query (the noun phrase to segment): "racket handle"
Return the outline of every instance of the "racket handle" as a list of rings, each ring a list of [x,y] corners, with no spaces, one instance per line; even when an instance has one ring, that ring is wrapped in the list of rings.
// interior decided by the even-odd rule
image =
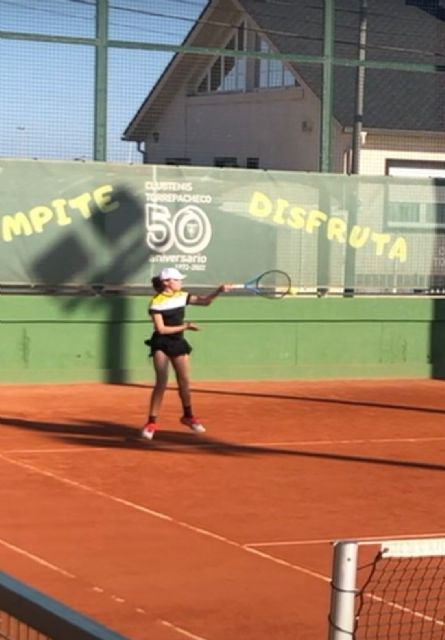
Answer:
[[[246,288],[245,285],[241,284],[233,284],[232,286],[231,284],[231,289],[234,290],[241,290]]]

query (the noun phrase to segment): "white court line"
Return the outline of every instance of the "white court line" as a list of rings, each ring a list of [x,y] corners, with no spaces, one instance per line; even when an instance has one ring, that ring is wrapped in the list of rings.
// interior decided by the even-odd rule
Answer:
[[[112,495],[57,475],[29,464],[10,459],[0,454],[0,458],[9,463],[32,471],[68,485],[107,499],[122,505],[172,523],[176,525],[219,541],[280,565],[329,583],[331,582],[331,578],[305,568],[277,558],[257,549],[253,548],[254,544],[267,546],[273,543],[252,543],[243,545],[234,541],[199,527],[194,526],[157,511],[152,510],[127,500]],[[201,636],[197,636],[184,629],[164,620],[162,624],[173,629],[182,635],[193,640],[207,640]],[[6,543],[11,548],[47,566],[68,576],[73,577],[67,572],[35,556]],[[417,617],[430,618],[416,611],[400,607],[397,603],[383,601],[388,605],[411,613]],[[308,544],[332,542],[332,540],[323,540],[291,541],[290,544]],[[444,534],[422,534],[418,536],[395,536],[398,538],[440,536]],[[363,537],[362,540],[375,540],[377,537]],[[374,594],[366,594],[371,598],[379,600]],[[274,543],[275,545],[290,543]],[[436,624],[436,620],[430,619]],[[380,535],[378,539],[383,539]],[[393,536],[384,536],[388,538]]]
[[[157,511],[152,510],[127,500],[112,495],[57,475],[29,464],[10,459],[0,453],[0,458],[11,464],[24,468],[71,486],[110,500],[122,505],[170,522],[184,528],[235,547],[242,550],[299,572],[319,579],[330,584],[331,578],[318,573],[269,555],[248,545],[243,545],[224,537],[199,527],[194,526]],[[373,599],[379,600],[390,606],[410,613],[414,615],[439,624],[445,624],[421,613],[401,606],[393,602],[387,602],[372,594],[366,594]],[[75,577],[67,572],[41,559],[2,541],[5,546],[20,552],[38,562],[70,577]],[[196,635],[163,619],[162,624],[193,640],[207,640],[201,636]],[[121,598],[112,597],[117,601],[121,601]]]
[[[193,640],[207,640],[203,636],[199,636],[188,631],[184,629],[165,620],[160,620],[161,624],[174,630],[184,636],[192,639]]]
[[[9,543],[2,539],[0,539],[0,544],[13,551],[30,559],[43,566],[70,578],[76,578],[76,576],[50,563],[35,555],[28,552],[21,548]]]
[[[410,443],[435,442],[445,441],[445,436],[431,436],[433,437],[389,438],[355,439],[331,440],[324,440],[268,442],[237,443],[236,446],[243,447],[274,447],[297,446],[330,445],[349,444]],[[55,453],[86,453],[89,451],[84,447],[59,447],[61,448],[37,449],[6,449],[1,452],[5,454],[33,454],[46,453],[50,454]],[[218,442],[197,442],[193,442],[193,447],[206,448],[213,448],[220,445]],[[109,447],[95,447],[89,450],[95,453],[100,451],[105,452],[115,451]],[[182,445],[187,448],[190,445]],[[176,447],[181,446],[176,443]],[[231,443],[225,443],[230,446]]]
[[[322,445],[352,444],[387,443],[415,443],[428,442],[443,441],[445,440],[445,436],[439,436],[435,437],[405,438],[383,438],[361,439],[328,440],[298,441],[275,442],[267,443],[251,443],[243,446],[289,446]]]
[[[121,505],[171,523],[177,526],[244,551],[248,553],[268,560],[276,564],[289,568],[293,570],[330,583],[330,578],[301,566],[285,561],[253,548],[248,547],[235,541],[210,531],[176,519],[164,513],[150,509],[139,504],[110,494],[64,477],[49,471],[41,469],[30,464],[11,459],[0,453],[0,458],[9,463],[34,472],[67,485],[87,492],[93,495],[104,498]]]
[[[87,453],[85,447],[80,448],[70,447],[72,448],[62,447],[58,448],[44,449],[6,449],[1,451],[1,453],[8,454],[25,454],[54,453]],[[108,451],[111,449],[108,447],[98,447],[93,449],[95,451]]]
[[[296,546],[300,545],[305,546],[323,544],[331,544],[337,540],[346,540],[346,537],[335,537],[335,536],[329,539],[318,539],[302,540],[267,542],[261,542],[245,543],[245,547],[249,548],[253,547]],[[388,540],[392,539],[396,540],[401,539],[424,539],[441,537],[445,537],[445,533],[428,533],[426,534],[386,534],[382,536],[348,536],[347,540],[364,542],[367,541],[371,542],[373,541],[378,542],[384,540]]]
[[[78,580],[79,578],[75,575],[51,563],[36,555],[26,551],[22,548],[7,542],[3,539],[0,539],[0,544],[9,549],[37,563],[66,577]],[[124,598],[114,595],[109,596],[102,587],[94,586],[91,587],[92,591],[103,594],[109,597],[114,601],[121,604],[126,602]],[[135,608],[136,612],[145,614],[145,610],[141,608]]]
[[[364,595],[370,599],[374,600],[383,604],[387,606],[411,615],[414,617],[420,618],[427,621],[440,626],[445,626],[445,622],[439,619],[434,618],[426,614],[420,612],[414,609],[409,608],[392,601],[388,601],[372,593],[365,593]]]

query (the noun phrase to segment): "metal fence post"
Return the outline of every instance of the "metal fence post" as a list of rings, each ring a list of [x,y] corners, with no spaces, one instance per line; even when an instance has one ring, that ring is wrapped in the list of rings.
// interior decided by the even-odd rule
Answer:
[[[331,602],[329,620],[329,640],[353,640],[355,629],[355,612],[356,582],[358,551],[358,543],[349,541],[347,542],[337,542],[334,546],[334,555],[331,588]]]

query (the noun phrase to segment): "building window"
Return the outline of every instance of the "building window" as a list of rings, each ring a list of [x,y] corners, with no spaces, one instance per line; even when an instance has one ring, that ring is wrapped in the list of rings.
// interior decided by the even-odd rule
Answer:
[[[234,30],[225,47],[229,54],[217,58],[200,81],[197,88],[197,93],[201,93],[231,91],[244,91],[246,88],[246,78],[247,60],[243,57],[237,57],[229,55],[230,51],[243,51],[246,49],[245,44],[245,28],[243,22]]]
[[[387,224],[388,228],[407,229],[445,229],[445,163],[438,162],[386,159],[386,174],[396,179],[388,183],[386,192],[387,206]],[[402,178],[407,178],[413,178],[409,183]]]
[[[259,158],[257,157],[247,157],[246,160],[246,168],[253,169],[258,169],[259,167]]]
[[[291,86],[299,85],[294,76],[281,60],[271,58],[255,59],[255,88],[269,88]],[[257,35],[256,40],[255,50],[267,54],[273,54],[271,47],[264,39]]]
[[[210,72],[210,91],[219,91],[221,87],[221,65],[224,59],[225,58],[218,58],[212,66]]]
[[[189,158],[174,157],[170,157],[165,159],[165,164],[168,165],[190,165],[191,163],[191,159]]]
[[[215,157],[214,160],[214,166],[217,167],[232,167],[236,168],[239,166],[236,157]]]
[[[209,89],[208,88],[208,81],[209,79],[207,74],[206,74],[198,86],[197,92],[200,93],[207,93]]]

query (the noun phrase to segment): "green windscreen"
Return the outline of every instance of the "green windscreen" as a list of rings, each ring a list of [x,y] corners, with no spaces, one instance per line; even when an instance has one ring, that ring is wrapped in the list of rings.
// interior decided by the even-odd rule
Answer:
[[[187,275],[189,285],[207,287],[224,282],[243,283],[270,269],[281,269],[291,276],[293,292],[309,292],[322,288],[333,292],[351,288],[358,293],[414,293],[444,288],[445,243],[443,239],[445,188],[441,179],[357,176],[218,168],[157,165],[122,165],[95,163],[0,160],[0,283],[2,287],[47,288],[117,287],[135,291],[150,285],[151,278],[166,266],[174,266]]]

